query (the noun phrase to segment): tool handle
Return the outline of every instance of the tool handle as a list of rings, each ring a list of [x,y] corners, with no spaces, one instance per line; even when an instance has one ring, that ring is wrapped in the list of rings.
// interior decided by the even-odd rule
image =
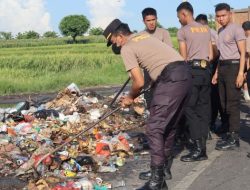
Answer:
[[[124,89],[129,82],[130,81],[130,77],[129,77],[126,82],[125,82],[121,88],[115,96],[111,102],[109,106],[109,107],[113,107],[112,106],[117,99],[118,97]]]

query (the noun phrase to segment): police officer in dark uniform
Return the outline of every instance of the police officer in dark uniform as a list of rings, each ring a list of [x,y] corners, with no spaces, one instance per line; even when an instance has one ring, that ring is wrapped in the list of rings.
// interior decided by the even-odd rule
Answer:
[[[107,27],[104,31],[104,35],[108,41],[108,45],[114,45],[121,48],[121,55],[126,69],[132,80],[132,85],[129,94],[121,98],[121,104],[123,107],[131,105],[134,99],[140,92],[144,85],[144,80],[141,68],[147,69],[153,83],[153,97],[149,109],[150,115],[146,123],[146,134],[149,142],[151,158],[151,176],[148,182],[141,188],[138,190],[168,190],[167,185],[164,179],[165,161],[169,153],[164,151],[171,148],[173,144],[175,127],[182,113],[189,96],[189,90],[191,87],[191,75],[189,69],[182,58],[176,50],[148,34],[132,34],[127,24],[123,23],[119,20],[115,18]]]
[[[177,7],[177,11],[179,20],[182,25],[177,34],[177,36],[179,43],[179,49],[180,53],[184,58],[187,62],[190,67],[193,79],[192,95],[185,110],[185,115],[187,124],[189,128],[191,138],[194,142],[194,147],[189,154],[181,157],[181,161],[189,162],[205,160],[208,158],[206,152],[206,141],[208,133],[210,122],[210,89],[211,77],[209,69],[209,62],[212,57],[212,52],[211,35],[208,27],[196,22],[193,17],[193,9],[192,5],[188,2],[183,2]]]
[[[212,81],[214,85],[218,82],[220,98],[223,109],[227,117],[229,126],[229,133],[225,138],[218,141],[215,148],[218,150],[228,150],[237,149],[240,145],[239,139],[240,121],[240,89],[243,83],[244,79],[245,54],[246,52],[246,37],[244,31],[241,26],[231,22],[231,9],[229,5],[225,3],[221,3],[216,5],[215,11],[217,20],[221,27],[218,32],[218,48],[220,52],[219,63],[216,71],[214,75]]]

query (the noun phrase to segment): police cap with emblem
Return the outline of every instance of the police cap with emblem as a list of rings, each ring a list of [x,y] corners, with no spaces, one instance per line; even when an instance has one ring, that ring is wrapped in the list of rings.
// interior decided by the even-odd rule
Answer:
[[[114,19],[106,28],[103,33],[103,34],[107,40],[107,46],[110,46],[112,44],[111,39],[112,34],[116,31],[115,30],[123,23],[118,19]]]

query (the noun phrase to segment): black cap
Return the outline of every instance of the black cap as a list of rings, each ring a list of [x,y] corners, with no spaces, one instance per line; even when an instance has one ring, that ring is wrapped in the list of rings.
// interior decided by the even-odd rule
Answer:
[[[108,41],[107,44],[107,46],[109,46],[113,43],[110,41],[112,35],[114,32],[122,23],[119,19],[114,19],[106,28],[103,33],[103,34]]]

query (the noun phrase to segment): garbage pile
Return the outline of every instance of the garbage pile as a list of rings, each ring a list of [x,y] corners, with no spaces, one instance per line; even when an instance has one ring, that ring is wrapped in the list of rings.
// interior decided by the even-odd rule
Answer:
[[[0,109],[0,177],[13,175],[29,182],[25,189],[40,190],[46,189],[57,190],[89,190],[93,189],[98,190],[102,190],[114,188],[113,183],[105,182],[97,175],[103,172],[115,172],[126,163],[126,159],[133,156],[134,152],[143,148],[145,141],[139,136],[132,138],[128,133],[134,129],[144,125],[145,119],[148,115],[146,111],[143,98],[138,98],[136,103],[129,108],[121,109],[100,122],[100,118],[105,114],[112,110],[108,105],[112,100],[112,96],[104,97],[94,92],[89,92],[82,94],[76,85],[73,83],[66,88],[58,93],[56,98],[48,102],[43,104],[25,101],[19,103],[12,108]],[[96,125],[81,135],[73,138],[78,134],[96,122]],[[67,143],[59,151],[52,152],[63,143]],[[119,186],[126,186],[123,181]],[[47,154],[49,155],[42,159]]]

